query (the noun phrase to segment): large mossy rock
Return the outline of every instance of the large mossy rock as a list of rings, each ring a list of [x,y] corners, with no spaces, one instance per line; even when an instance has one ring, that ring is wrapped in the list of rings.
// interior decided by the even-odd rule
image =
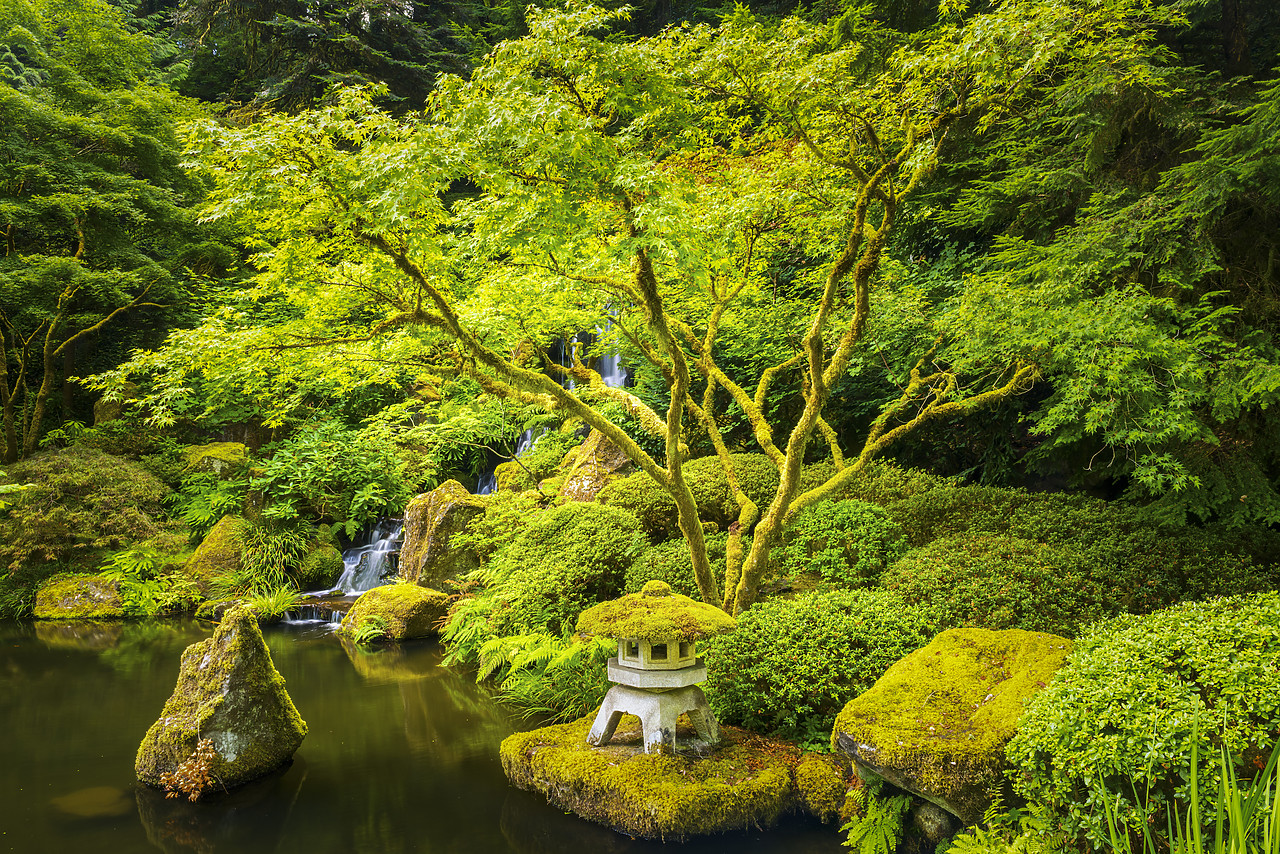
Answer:
[[[878,777],[936,804],[970,825],[977,822],[991,802],[990,791],[1001,788],[1007,763],[1003,749],[1014,734],[1028,700],[1047,684],[1071,650],[1071,641],[1054,635],[1017,630],[994,631],[966,627],[945,631],[928,644],[897,662],[867,691],[847,704],[836,720],[831,740],[852,758],[861,775]]]
[[[300,563],[291,573],[299,589],[305,591],[327,590],[334,585],[344,570],[343,554],[333,545],[316,541],[309,546],[309,550]]]
[[[409,583],[398,583],[370,589],[360,596],[345,616],[338,631],[345,636],[351,636],[359,629],[370,623],[380,624],[385,637],[395,640],[430,637],[439,634],[439,625],[447,612],[450,597],[445,593]]]
[[[418,495],[405,510],[404,544],[400,552],[399,573],[401,579],[430,587],[438,586],[444,581],[458,576],[476,568],[480,563],[473,550],[450,548],[451,536],[464,530],[471,521],[485,511],[485,499],[472,494],[459,482],[450,479],[429,493]]]
[[[244,465],[248,460],[248,449],[243,443],[233,442],[216,442],[203,445],[187,447],[184,452],[188,470],[196,472],[210,472],[220,476]]]
[[[186,565],[186,574],[196,582],[202,594],[208,596],[216,579],[238,573],[242,567],[241,555],[248,524],[243,518],[229,515],[224,517],[211,529]]]
[[[119,619],[124,616],[122,603],[117,583],[96,575],[76,574],[56,576],[43,583],[36,593],[34,616],[37,620],[88,620]]]
[[[593,429],[581,445],[568,451],[557,472],[563,479],[558,491],[558,496],[565,501],[592,501],[606,485],[628,474],[632,467],[631,461],[620,448],[598,431]]]
[[[698,835],[768,826],[797,806],[791,770],[800,753],[793,747],[733,728],[722,728],[720,745],[707,756],[644,754],[638,726],[627,730],[627,718],[608,745],[592,748],[586,741],[593,715],[577,721],[513,735],[504,740],[499,751],[505,774],[517,788],[541,792],[555,806],[632,836],[675,841]]]
[[[212,768],[213,778],[227,789],[266,775],[291,760],[308,730],[287,692],[284,681],[275,668],[252,609],[237,606],[226,613],[212,637],[189,646],[183,654],[177,684],[156,723],[146,733],[137,752],[135,768],[139,780],[151,786],[162,787],[161,776],[173,772],[194,753],[199,739],[211,739],[217,755]]]

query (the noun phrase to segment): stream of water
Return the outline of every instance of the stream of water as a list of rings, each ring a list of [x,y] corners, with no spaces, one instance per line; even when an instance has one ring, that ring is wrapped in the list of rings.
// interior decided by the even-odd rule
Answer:
[[[434,642],[416,642],[369,652],[344,643],[322,628],[283,626],[265,631],[274,660],[310,730],[291,767],[210,803],[190,804],[134,784],[135,750],[175,686],[181,650],[211,633],[210,625],[182,620],[103,624],[0,623],[0,850],[33,854],[164,852],[263,854],[270,852],[397,854],[402,852],[558,854],[707,854],[730,851],[751,854],[833,854],[842,851],[836,831],[797,817],[770,831],[732,834],[679,845],[639,841],[560,812],[537,795],[514,790],[502,775],[497,755],[500,739],[525,725],[466,674],[441,666],[442,649]]]

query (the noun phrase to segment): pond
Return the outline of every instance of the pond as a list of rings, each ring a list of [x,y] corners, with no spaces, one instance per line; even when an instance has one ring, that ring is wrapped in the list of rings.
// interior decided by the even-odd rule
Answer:
[[[416,642],[369,653],[341,642],[322,625],[286,625],[266,630],[267,645],[310,731],[290,768],[208,804],[192,805],[135,784],[132,769],[137,746],[175,686],[182,649],[212,633],[209,625],[186,620],[142,623],[69,624],[0,622],[0,852],[191,852],[195,854],[278,852],[398,854],[402,852],[464,852],[686,854],[732,851],[756,854],[833,854],[843,851],[838,833],[809,819],[794,818],[769,831],[732,834],[679,845],[639,841],[562,813],[535,794],[518,791],[506,783],[497,758],[499,742],[517,728],[529,728],[466,674],[441,666],[442,650],[435,642]]]

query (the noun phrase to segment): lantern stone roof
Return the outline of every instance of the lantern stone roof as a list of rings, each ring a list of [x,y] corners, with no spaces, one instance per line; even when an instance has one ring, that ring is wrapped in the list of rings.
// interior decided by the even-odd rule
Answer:
[[[595,605],[582,613],[577,621],[577,632],[621,639],[635,639],[658,643],[677,641],[690,641],[732,630],[737,625],[733,617],[717,607],[674,593],[666,582],[653,580],[646,583],[640,592]]]

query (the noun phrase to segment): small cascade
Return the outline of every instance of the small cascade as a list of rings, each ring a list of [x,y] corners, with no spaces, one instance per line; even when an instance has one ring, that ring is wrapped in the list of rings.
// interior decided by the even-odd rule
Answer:
[[[358,594],[384,583],[397,569],[395,561],[399,553],[404,522],[396,519],[383,519],[374,525],[364,543],[356,543],[343,552],[344,569],[335,586],[344,595]]]
[[[493,492],[497,488],[496,473],[495,468],[492,468],[480,474],[475,494],[480,495],[487,495]]]

